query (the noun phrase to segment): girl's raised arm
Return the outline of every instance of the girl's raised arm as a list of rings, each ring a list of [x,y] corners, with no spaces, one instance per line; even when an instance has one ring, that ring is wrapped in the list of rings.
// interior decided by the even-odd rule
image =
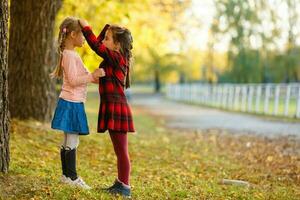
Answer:
[[[85,36],[87,42],[93,51],[95,51],[98,55],[104,59],[108,60],[114,63],[118,63],[119,59],[119,53],[111,50],[107,48],[103,43],[102,45],[102,40],[104,39],[105,35],[105,33],[109,27],[109,26],[107,23],[104,28],[102,30],[98,37],[96,37],[92,30],[90,26],[87,25],[82,28],[83,35]]]
[[[87,42],[91,48],[93,50],[100,56],[103,58],[107,58],[107,56],[108,52],[106,48],[102,43],[103,38],[102,36],[104,31],[104,36],[106,31],[109,26],[110,25],[106,25],[97,38],[93,32],[90,26],[84,26],[82,29],[83,34],[86,39]]]

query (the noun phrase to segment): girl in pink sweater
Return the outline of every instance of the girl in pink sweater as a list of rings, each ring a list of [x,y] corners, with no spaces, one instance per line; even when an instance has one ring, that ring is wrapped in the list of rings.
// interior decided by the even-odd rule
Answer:
[[[89,135],[89,130],[86,115],[84,108],[84,103],[86,99],[87,88],[87,84],[92,82],[97,83],[99,82],[99,77],[105,76],[105,73],[103,69],[96,69],[93,73],[89,73],[85,67],[80,57],[75,51],[75,47],[82,47],[84,40],[79,23],[77,18],[71,17],[67,17],[60,26],[60,30],[58,39],[60,56],[58,65],[51,75],[52,77],[63,78],[63,84],[53,119],[51,124],[51,128],[60,130],[64,132],[64,138],[61,147],[60,153],[61,157],[62,171],[63,174],[61,180],[64,183],[80,187],[84,189],[91,189],[77,174],[76,167],[76,152],[79,142],[79,135]]]

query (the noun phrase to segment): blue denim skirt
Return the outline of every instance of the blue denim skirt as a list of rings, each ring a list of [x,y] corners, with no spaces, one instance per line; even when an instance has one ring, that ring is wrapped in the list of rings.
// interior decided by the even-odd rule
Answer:
[[[82,135],[87,135],[89,134],[89,130],[88,126],[87,119],[84,107],[84,103],[80,102],[73,102],[67,101],[61,98],[59,98],[57,105],[51,125],[51,128],[63,131],[68,133],[72,133]]]

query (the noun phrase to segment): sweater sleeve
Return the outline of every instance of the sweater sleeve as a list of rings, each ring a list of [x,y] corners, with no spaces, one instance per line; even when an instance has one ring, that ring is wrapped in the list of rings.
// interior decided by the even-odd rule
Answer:
[[[77,60],[76,56],[67,54],[63,56],[63,66],[65,73],[66,78],[72,87],[92,82],[94,79],[91,73],[87,72],[86,74],[79,74],[78,69],[84,66],[80,66]]]
[[[106,30],[108,29],[109,25],[106,25],[101,32],[98,37],[96,37],[92,30],[90,26],[85,26],[82,30],[83,34],[86,39],[87,42],[93,51],[99,55],[101,57],[113,63],[114,64],[118,64],[120,55],[119,54],[118,52],[108,49],[102,42],[103,39],[105,35]]]
[[[105,38],[105,34],[110,25],[108,24],[106,24],[100,33],[97,38],[98,42],[100,42]]]

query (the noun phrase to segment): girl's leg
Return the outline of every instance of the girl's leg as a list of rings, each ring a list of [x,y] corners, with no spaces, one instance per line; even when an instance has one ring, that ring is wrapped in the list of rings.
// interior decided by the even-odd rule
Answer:
[[[127,185],[130,185],[129,178],[130,180],[130,173],[131,167],[130,160],[128,152],[128,142],[127,133],[118,132],[114,132],[110,131],[110,137],[112,141],[114,148],[115,153],[117,157],[118,173],[118,180]]]
[[[63,134],[65,135],[65,140],[64,144],[65,148],[70,150],[75,149],[78,147],[79,143],[79,136],[78,134],[68,133]]]
[[[73,134],[65,133],[64,147],[65,151],[65,168],[66,174],[64,175],[68,177],[72,180],[76,180],[78,178],[76,168],[76,148],[78,147],[79,143],[79,135],[77,134]]]
[[[118,178],[121,173],[121,169],[120,166],[121,168],[120,159],[118,159],[118,155],[120,154],[119,151],[118,145],[116,141],[113,139],[112,138],[112,133],[110,132],[111,141],[112,141],[115,154],[117,157],[117,164]],[[118,179],[120,180],[119,177]]]
[[[70,179],[72,179],[70,181],[67,179],[66,183],[71,184],[71,185],[85,189],[91,189],[91,187],[86,184],[81,178],[77,176],[76,163],[76,151],[79,144],[79,135],[77,134],[73,134],[65,133],[65,139],[63,143],[65,151],[65,170],[66,172],[65,176]]]

